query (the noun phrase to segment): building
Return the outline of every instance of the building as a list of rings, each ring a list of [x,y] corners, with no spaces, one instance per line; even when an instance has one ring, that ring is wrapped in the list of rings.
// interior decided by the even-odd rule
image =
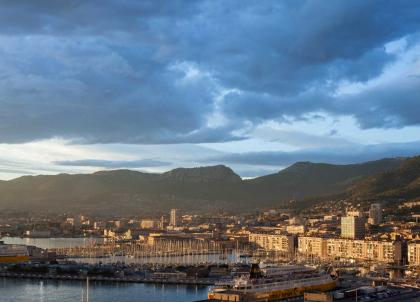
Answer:
[[[325,215],[323,219],[324,221],[328,221],[333,222],[331,221],[336,221],[338,220],[336,215]]]
[[[142,219],[140,222],[140,228],[145,229],[160,229],[161,227],[161,219]]]
[[[209,241],[204,238],[199,238],[189,236],[191,235],[181,234],[174,234],[154,233],[150,233],[148,237],[147,238],[147,244],[151,246],[161,246],[159,247],[165,246],[165,244],[168,246],[172,246],[172,248],[179,248],[179,245],[182,245],[183,241],[187,247],[189,243],[194,242],[206,243]]]
[[[173,227],[174,227],[178,226],[179,222],[179,216],[178,209],[171,209],[170,214],[170,218],[169,225]]]
[[[298,252],[300,255],[304,255],[308,257],[325,258],[327,254],[327,239],[325,238],[319,237],[303,236],[298,238]]]
[[[387,263],[401,263],[403,258],[402,247],[402,243],[399,241],[384,240],[380,241],[376,240],[356,240],[340,238],[331,238],[327,240],[327,258],[344,258],[373,261]]]
[[[292,255],[295,252],[296,240],[294,235],[270,234],[257,233],[249,234],[249,242],[254,243],[264,250],[268,251],[272,251],[281,252]]]
[[[350,259],[388,263],[401,263],[403,258],[403,247],[401,241],[381,240],[383,241],[373,240],[367,240],[339,238],[334,238],[312,237],[306,236],[308,237],[299,237],[298,242],[298,253],[307,257],[317,257],[325,260],[332,259]]]
[[[119,220],[114,220],[113,223],[116,228],[126,228],[128,225],[128,220],[126,219],[123,219]]]
[[[420,201],[413,201],[409,202],[405,202],[397,207],[401,208],[411,208],[420,207]]]
[[[360,217],[364,217],[365,215],[365,213],[360,210],[356,209],[347,209],[346,211],[346,215],[349,216]]]
[[[302,218],[300,217],[294,216],[296,217],[293,217],[289,219],[288,220],[289,224],[292,225],[296,225],[303,224],[304,222]]]
[[[289,225],[285,227],[287,228],[286,229],[287,233],[292,234],[304,234],[306,231],[306,227],[303,225]]]
[[[413,241],[408,243],[408,261],[409,265],[414,266],[420,266],[420,241]]]
[[[326,245],[327,249],[326,254],[327,258],[342,258],[361,259],[363,256],[363,252],[364,240],[358,240],[338,238],[328,238]]]
[[[93,226],[95,230],[102,229],[106,227],[106,223],[102,221],[95,221],[93,225]]]
[[[365,220],[363,217],[351,216],[341,217],[341,237],[345,238],[358,239],[363,239],[365,235]]]
[[[377,203],[374,203],[373,205],[372,203],[369,212],[369,216],[368,223],[372,225],[378,225],[382,223],[382,208],[381,204]]]

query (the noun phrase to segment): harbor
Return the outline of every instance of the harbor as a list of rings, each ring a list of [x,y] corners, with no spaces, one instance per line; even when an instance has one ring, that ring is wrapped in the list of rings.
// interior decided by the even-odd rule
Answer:
[[[306,258],[291,254],[263,252],[260,249],[224,249],[212,243],[191,240],[157,241],[154,246],[134,241],[110,241],[93,238],[68,238],[69,242],[80,246],[73,246],[64,240],[44,239],[36,243],[47,248],[15,244],[28,239],[12,238],[5,238],[9,242],[15,243],[1,245],[4,250],[0,267],[0,277],[5,279],[28,280],[36,280],[50,282],[87,282],[113,284],[151,284],[189,286],[217,286],[222,282],[234,282],[239,278],[251,276],[253,266],[258,264],[268,268],[284,271],[283,275],[290,279],[292,274],[296,274],[297,280],[287,285],[291,281],[279,280],[280,291],[267,287],[268,292],[272,292],[273,301],[303,296],[305,292],[316,290],[325,290],[330,291],[338,287],[343,289],[342,293],[359,288],[386,285],[403,287],[418,291],[419,286],[415,271],[408,270],[404,265],[375,265],[371,267],[368,262],[354,261],[324,261],[313,257]],[[320,282],[307,286],[303,283],[307,277],[320,278]],[[209,296],[224,301],[217,291],[211,290]],[[327,279],[333,269],[335,279]],[[238,292],[234,296],[250,300]],[[300,274],[305,271],[311,272],[306,276]],[[11,258],[6,255],[20,253]],[[11,252],[5,253],[7,247]],[[50,243],[55,241],[56,245]]]
[[[299,234],[307,225],[295,225],[303,222],[301,218],[285,216],[283,211],[271,211],[263,214],[266,219],[284,219],[285,227],[275,226],[243,226],[234,224],[223,226],[222,222],[234,222],[233,218],[204,218],[209,224],[202,224],[203,218],[186,215],[180,221],[179,210],[171,209],[169,219],[153,220],[111,220],[101,224],[101,218],[92,222],[90,218],[82,216],[65,218],[61,231],[55,234],[60,235],[70,227],[68,234],[75,237],[34,237],[35,232],[25,232],[20,236],[4,236],[0,245],[0,278],[5,282],[38,283],[42,292],[44,284],[78,284],[82,293],[77,294],[86,302],[89,297],[88,292],[91,287],[114,286],[125,288],[141,286],[153,286],[161,290],[167,287],[186,288],[196,288],[199,294],[180,301],[232,301],[240,302],[315,301],[398,301],[398,297],[404,297],[404,301],[416,302],[420,295],[419,271],[417,266],[413,265],[412,248],[401,240],[391,240],[383,236],[350,239],[346,237],[347,221],[351,224],[348,229],[352,232],[365,230],[354,223],[359,221],[351,215],[338,220],[327,216],[313,222],[321,228],[339,229],[343,236]],[[199,289],[205,288],[205,296]],[[91,226],[95,231],[89,233]]]
[[[0,287],[8,290],[2,292],[2,301],[44,301],[42,295],[53,287],[59,292],[64,289],[72,291],[67,298],[59,301],[88,301],[89,293],[92,295],[90,301],[115,301],[108,297],[99,299],[95,293],[101,293],[111,288],[124,292],[133,290],[146,291],[153,289],[154,297],[149,301],[336,301],[380,301],[384,302],[405,301],[416,302],[420,296],[420,289],[414,286],[383,280],[373,280],[369,278],[354,275],[344,270],[334,271],[320,267],[284,264],[264,266],[238,264],[230,266],[225,265],[203,266],[182,266],[178,267],[126,264],[80,264],[73,262],[58,264],[36,263],[23,263],[3,265],[0,274]],[[40,296],[34,300],[27,299],[14,300],[6,295],[11,286],[37,287],[35,294]],[[328,300],[309,300],[309,297],[321,297]],[[169,290],[171,298],[163,298]],[[132,298],[141,301],[141,297]],[[133,301],[124,299],[118,301]],[[158,299],[162,295],[162,300]]]

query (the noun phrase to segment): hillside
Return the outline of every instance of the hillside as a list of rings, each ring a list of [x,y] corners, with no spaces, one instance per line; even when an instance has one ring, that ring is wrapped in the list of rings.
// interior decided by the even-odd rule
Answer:
[[[348,190],[352,197],[366,199],[396,199],[400,198],[409,199],[418,198],[420,195],[420,155],[406,160],[398,168],[382,173],[367,177],[352,186]]]
[[[358,164],[342,165],[336,165],[320,163],[303,162],[299,162],[277,173],[257,178],[250,181],[253,191],[258,192],[271,191],[274,198],[278,196],[284,199],[303,199],[309,197],[336,194],[344,191],[348,186],[365,177],[388,171],[394,169],[399,166],[405,160],[400,158],[385,159]]]
[[[226,203],[231,200],[240,200],[242,179],[229,168],[224,166],[215,166],[187,169],[177,169],[161,174],[145,173],[127,170],[100,171],[92,174],[64,174],[54,175],[24,176],[13,180],[0,183],[0,209],[24,209],[33,210],[42,209],[55,211],[59,210],[72,211],[85,211],[103,213],[117,212],[130,213],[134,211],[141,211],[148,212],[158,210],[166,211],[169,207],[179,207],[191,209],[205,209],[215,207],[230,208]]]
[[[211,167],[179,168],[162,174],[146,173],[128,170],[101,171],[91,174],[23,176],[13,180],[0,182],[0,209],[37,210],[107,213],[148,213],[158,211],[166,211],[172,207],[202,211],[222,209],[233,211],[249,211],[259,208],[280,206],[292,199],[301,199],[313,196],[321,196],[339,193],[367,176],[371,176],[398,168],[405,159],[384,159],[360,164],[344,165],[337,165],[303,162],[297,163],[277,173],[249,180],[243,180],[228,167],[220,165]],[[377,188],[382,190],[378,182]]]

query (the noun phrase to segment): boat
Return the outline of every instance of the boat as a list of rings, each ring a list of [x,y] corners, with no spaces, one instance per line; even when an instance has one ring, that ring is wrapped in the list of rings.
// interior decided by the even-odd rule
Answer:
[[[0,243],[0,263],[14,263],[25,262],[29,261],[29,255],[27,247],[25,245],[9,244],[4,244],[1,240]]]
[[[333,289],[337,286],[337,276],[332,272],[321,271],[312,267],[289,265],[281,266],[277,268],[270,268],[260,269],[259,264],[252,264],[250,272],[248,275],[238,277],[229,282],[224,282],[216,285],[208,291],[208,299],[220,301],[235,301],[239,302],[252,301],[279,301],[290,298],[301,296],[306,292],[321,291],[329,291]]]

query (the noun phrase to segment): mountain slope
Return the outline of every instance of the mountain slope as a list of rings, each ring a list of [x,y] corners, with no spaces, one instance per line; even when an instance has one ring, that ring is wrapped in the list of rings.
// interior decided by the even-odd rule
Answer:
[[[348,186],[365,177],[392,170],[404,163],[405,159],[384,159],[382,160],[352,165],[340,165],[320,164],[304,162],[295,164],[277,173],[249,180],[243,180],[229,168],[221,165],[209,167],[187,168],[179,168],[162,174],[148,173],[126,170],[102,171],[91,174],[26,176],[8,181],[0,182],[0,209],[40,210],[106,213],[148,213],[167,210],[172,207],[204,211],[218,209],[237,211],[248,211],[258,208],[280,206],[291,199],[301,199],[306,197],[328,195],[343,192]]]
[[[372,199],[389,198],[403,198],[410,199],[420,197],[420,156],[417,156],[404,161],[399,167],[390,171],[365,178],[349,188],[349,191],[352,196],[356,198]]]
[[[176,169],[166,173],[160,174],[145,173],[127,170],[102,171],[91,174],[61,174],[53,176],[25,176],[6,182],[0,183],[0,208],[6,208],[36,210],[38,208],[57,210],[108,212],[125,212],[129,213],[133,210],[138,211],[166,210],[170,207],[184,207],[192,209],[208,208],[212,206],[229,207],[225,203],[229,200],[228,196],[238,199],[242,191],[238,186],[242,185],[242,179],[229,168],[224,166],[216,166],[187,169]]]
[[[385,159],[358,164],[342,165],[336,165],[320,163],[303,162],[299,162],[277,173],[257,178],[250,181],[251,186],[254,187],[254,191],[260,191],[269,190],[273,193],[273,197],[277,196],[283,199],[301,199],[312,196],[321,196],[334,194],[342,192],[350,185],[363,177],[391,170],[401,165],[404,159],[400,158],[393,158],[391,159]]]

